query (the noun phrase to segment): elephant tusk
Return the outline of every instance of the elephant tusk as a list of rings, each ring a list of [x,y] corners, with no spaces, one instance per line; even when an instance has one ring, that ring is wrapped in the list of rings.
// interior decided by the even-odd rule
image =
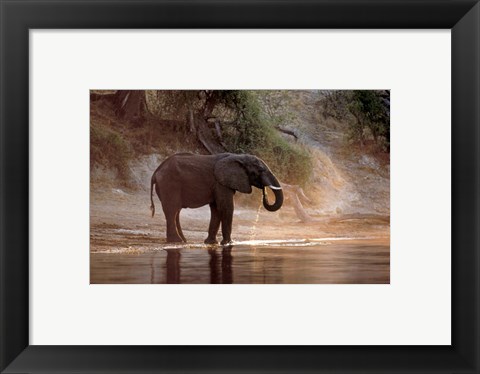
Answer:
[[[282,188],[280,187],[276,187],[272,185],[269,185],[268,187],[273,190],[282,190]]]

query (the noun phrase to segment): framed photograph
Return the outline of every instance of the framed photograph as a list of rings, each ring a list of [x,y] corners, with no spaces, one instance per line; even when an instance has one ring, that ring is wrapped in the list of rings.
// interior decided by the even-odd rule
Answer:
[[[90,95],[90,284],[390,284],[390,159],[390,90],[91,90]],[[154,220],[146,221],[144,204],[149,189],[151,218],[163,211],[160,227]]]
[[[2,1],[1,62],[1,204],[1,329],[0,368],[2,373],[47,372],[278,372],[446,372],[479,373],[478,291],[478,166],[480,6],[477,1],[384,2],[360,1],[175,2],[167,1],[55,2]]]

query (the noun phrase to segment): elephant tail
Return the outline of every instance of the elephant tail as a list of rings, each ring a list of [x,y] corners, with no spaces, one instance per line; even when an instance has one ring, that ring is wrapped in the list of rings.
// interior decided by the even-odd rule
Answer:
[[[155,213],[155,207],[153,199],[153,186],[154,186],[156,182],[155,177],[155,173],[154,173],[151,179],[151,190],[150,192],[151,204],[150,208],[152,216],[153,217]]]

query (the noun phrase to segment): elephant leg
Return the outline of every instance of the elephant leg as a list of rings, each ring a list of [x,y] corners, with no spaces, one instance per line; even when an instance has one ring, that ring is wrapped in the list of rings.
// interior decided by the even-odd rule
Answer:
[[[222,235],[223,239],[221,242],[222,245],[224,245],[232,243],[231,234],[232,228],[233,214],[231,215],[227,216],[226,215],[222,221]]]
[[[167,242],[183,242],[183,241],[177,230],[177,216],[180,209],[172,206],[167,206],[162,203],[163,208],[166,220],[167,230]]]
[[[216,239],[217,234],[220,226],[220,218],[218,210],[215,204],[211,202],[210,206],[211,214],[211,218],[208,231],[208,236],[206,240],[203,242],[206,244],[217,244],[218,242]]]
[[[176,221],[177,231],[179,235],[183,241],[183,242],[187,242],[187,241],[183,233],[180,223],[180,218],[179,220],[180,215],[180,211],[179,210],[176,216]]]
[[[233,218],[234,204],[233,197],[234,191],[227,189],[222,192],[217,200],[217,205],[219,210],[222,228],[222,233],[223,239],[221,242],[222,245],[228,244],[232,242],[231,238],[232,224]]]

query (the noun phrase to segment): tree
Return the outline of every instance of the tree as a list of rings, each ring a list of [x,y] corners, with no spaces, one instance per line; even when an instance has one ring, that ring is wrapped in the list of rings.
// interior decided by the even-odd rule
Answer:
[[[154,140],[167,127],[191,144],[197,142],[210,154],[226,152],[255,154],[271,164],[277,165],[281,172],[280,174],[292,182],[303,183],[307,181],[311,168],[308,153],[288,143],[278,134],[278,130],[288,134],[288,129],[282,129],[268,117],[259,100],[258,96],[254,91],[236,90],[151,90],[143,91],[119,90],[106,93],[92,92],[92,101],[107,100],[123,126],[133,124],[139,137],[134,146],[139,148],[146,144],[150,150],[155,145]],[[162,126],[162,131],[157,131]]]
[[[113,102],[116,108],[116,112],[119,117],[133,121],[142,120],[143,118],[145,102],[145,91],[135,90],[119,90],[114,94]]]
[[[388,91],[364,90],[354,90],[351,103],[348,107],[355,120],[352,124],[352,133],[363,145],[365,141],[365,130],[373,136],[375,143],[389,151],[390,135],[390,103]]]

